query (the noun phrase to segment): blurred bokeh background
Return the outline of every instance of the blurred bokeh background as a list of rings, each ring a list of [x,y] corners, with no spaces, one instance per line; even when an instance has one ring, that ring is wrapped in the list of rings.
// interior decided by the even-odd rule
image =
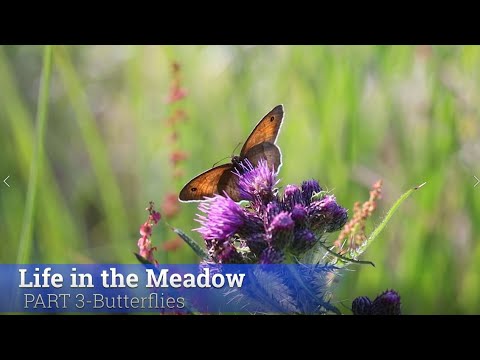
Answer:
[[[286,117],[278,142],[282,150],[284,164],[280,172],[281,186],[315,177],[325,189],[332,190],[340,204],[352,211],[354,201],[367,201],[370,187],[379,178],[384,180],[384,192],[375,215],[369,222],[370,229],[379,223],[392,203],[406,190],[427,180],[426,186],[411,195],[363,257],[374,262],[377,267],[355,266],[343,276],[335,298],[348,304],[358,295],[374,296],[389,287],[401,293],[404,313],[417,314],[445,313],[450,314],[480,313],[480,185],[475,188],[475,175],[480,178],[480,46],[87,46],[53,47],[51,81],[48,90],[48,109],[44,132],[38,132],[37,107],[44,49],[40,46],[4,46],[0,50],[0,179],[9,176],[10,188],[0,182],[0,262],[59,263],[137,263],[132,253],[137,250],[138,228],[147,219],[146,205],[152,199],[164,217],[151,238],[158,247],[157,258],[162,262],[196,263],[199,259],[166,227],[166,222],[185,231],[201,243],[199,235],[192,231],[197,204],[178,204],[175,196],[187,180],[231,154],[238,143],[242,143],[259,119],[279,102],[285,105]],[[25,215],[28,185],[31,169],[37,173],[37,191],[28,232],[29,217]],[[32,167],[37,140],[44,142],[43,153]]]

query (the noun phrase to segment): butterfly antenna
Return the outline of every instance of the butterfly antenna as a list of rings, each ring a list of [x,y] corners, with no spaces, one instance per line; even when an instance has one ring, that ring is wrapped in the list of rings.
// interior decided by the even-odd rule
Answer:
[[[214,167],[220,162],[224,160],[229,158],[230,157],[225,157],[221,159],[212,165],[212,169]]]
[[[241,146],[241,142],[239,142],[234,149],[231,156],[233,158],[235,152],[239,146],[240,144]]]

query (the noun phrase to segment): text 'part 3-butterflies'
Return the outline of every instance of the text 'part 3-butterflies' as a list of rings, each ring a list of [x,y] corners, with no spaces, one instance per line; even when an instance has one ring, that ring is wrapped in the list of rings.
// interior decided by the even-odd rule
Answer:
[[[224,195],[224,191],[233,200],[237,202],[242,200],[238,188],[238,176],[232,172],[236,170],[241,172],[240,163],[246,159],[255,167],[261,159],[265,159],[268,165],[276,171],[278,171],[282,163],[282,155],[280,149],[275,145],[284,117],[284,110],[283,105],[277,105],[260,120],[245,142],[240,152],[240,155],[232,157],[231,163],[221,165],[212,168],[200,174],[188,182],[179,193],[179,200],[183,202],[197,201],[201,201],[216,194]]]

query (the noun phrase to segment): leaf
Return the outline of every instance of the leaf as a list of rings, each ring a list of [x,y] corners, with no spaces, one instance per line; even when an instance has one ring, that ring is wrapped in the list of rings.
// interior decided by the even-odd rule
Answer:
[[[208,256],[207,252],[198,245],[198,243],[187,235],[181,230],[177,228],[171,227],[171,229],[185,241],[199,257],[203,259],[208,257]]]
[[[329,303],[326,290],[330,282],[327,274],[336,274],[337,268],[332,265],[305,265],[299,264],[299,266],[294,268],[288,268],[290,274],[297,280],[291,284],[296,286],[294,290],[297,297],[297,302],[301,308],[302,313],[309,314],[326,314],[327,312],[340,313],[338,309]]]
[[[242,309],[240,313],[246,312],[252,315],[259,314],[266,314],[271,313],[271,309],[268,308],[264,301],[259,301],[259,298],[255,299],[251,294],[247,295],[248,290],[244,289],[237,289],[227,288],[223,295],[225,296],[227,304],[234,303],[238,309]]]
[[[146,265],[154,265],[153,263],[149,261],[145,258],[137,253],[134,253],[135,256],[140,263]]]
[[[265,271],[257,267],[248,275],[254,279],[245,286],[240,289],[228,289],[224,294],[228,303],[235,303],[237,308],[241,308],[243,312],[247,312],[251,314],[273,314],[300,313],[292,294],[296,293],[283,282],[281,274]]]
[[[276,307],[277,306],[289,313],[300,313],[295,300],[292,296],[292,289],[285,285],[280,276],[276,274],[267,272],[259,269],[255,269],[254,274],[257,280],[256,283],[263,291],[266,298],[270,300],[270,303]]]

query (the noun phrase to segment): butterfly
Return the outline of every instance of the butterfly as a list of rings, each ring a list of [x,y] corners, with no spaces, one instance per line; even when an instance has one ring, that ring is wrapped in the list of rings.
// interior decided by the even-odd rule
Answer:
[[[261,119],[246,140],[240,152],[240,156],[233,156],[230,163],[225,164],[214,167],[200,174],[188,182],[182,189],[179,194],[179,200],[183,202],[198,201],[205,200],[205,197],[211,197],[215,194],[223,195],[225,191],[231,199],[237,202],[241,200],[240,193],[238,189],[238,176],[233,173],[234,170],[241,171],[240,163],[247,158],[253,166],[256,166],[261,159],[265,159],[268,165],[278,172],[281,165],[282,155],[280,149],[275,145],[284,117],[284,112],[283,105],[277,105]]]

